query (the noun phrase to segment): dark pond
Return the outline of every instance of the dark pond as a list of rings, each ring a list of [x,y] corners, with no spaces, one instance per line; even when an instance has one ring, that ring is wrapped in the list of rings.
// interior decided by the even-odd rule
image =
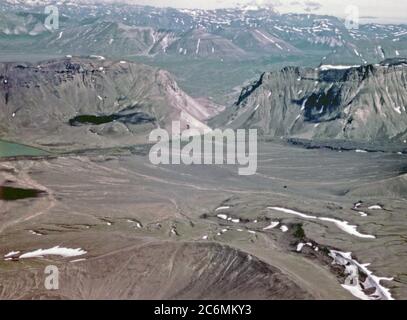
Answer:
[[[42,191],[34,189],[27,189],[19,188],[4,186],[0,186],[0,200],[8,201],[12,201],[30,198],[34,198],[39,196],[44,193]]]
[[[135,125],[140,124],[150,123],[155,121],[155,118],[145,113],[141,112],[137,112],[133,113],[119,113],[108,115],[80,115],[73,118],[68,121],[71,126],[90,125],[98,125],[108,123],[115,121],[119,121],[126,124],[131,124]]]

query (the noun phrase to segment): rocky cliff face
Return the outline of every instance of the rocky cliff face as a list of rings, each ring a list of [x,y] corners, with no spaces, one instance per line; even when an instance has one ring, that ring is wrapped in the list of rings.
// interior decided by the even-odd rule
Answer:
[[[0,137],[47,146],[105,146],[143,141],[151,130],[159,126],[169,129],[172,120],[181,120],[182,126],[200,129],[208,128],[202,121],[212,115],[207,109],[180,90],[176,83],[167,72],[142,65],[123,61],[119,62],[108,61],[101,57],[83,59],[69,58],[45,62],[38,65],[10,63],[0,64]]]
[[[407,60],[403,59],[384,60],[381,64],[356,67],[334,66],[322,66],[316,69],[291,67],[285,68],[278,72],[265,72],[258,81],[243,89],[239,98],[235,105],[220,116],[215,122],[236,128],[257,128],[264,136],[279,137],[294,137],[308,139],[344,139],[354,141],[375,142],[404,142],[407,138],[407,95],[406,91],[407,83]]]

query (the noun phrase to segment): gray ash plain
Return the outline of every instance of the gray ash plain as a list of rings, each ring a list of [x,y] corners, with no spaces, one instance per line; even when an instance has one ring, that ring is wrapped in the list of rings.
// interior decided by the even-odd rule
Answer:
[[[323,149],[309,149],[278,143],[259,143],[258,170],[256,176],[238,176],[236,165],[151,165],[146,150],[134,152],[130,149],[100,150],[62,155],[54,158],[5,160],[0,161],[0,184],[43,191],[42,197],[11,201],[0,201],[0,255],[0,297],[4,299],[19,298],[89,298],[134,299],[139,298],[262,299],[355,299],[342,285],[346,276],[344,267],[331,264],[330,250],[352,253],[352,258],[363,264],[370,263],[369,270],[376,276],[394,279],[380,281],[381,287],[389,289],[393,299],[407,298],[406,257],[406,192],[405,155],[385,152],[369,153]],[[21,254],[56,246],[82,249],[87,253],[77,257],[46,255],[42,258],[19,259],[17,254],[10,258],[4,257],[13,251]],[[43,289],[44,267],[50,264],[59,265],[61,274],[61,290],[52,292]],[[345,221],[354,228],[345,228],[337,221]],[[313,244],[297,251],[301,242]],[[315,216],[319,219],[310,219],[305,216]],[[271,229],[273,222],[280,223]],[[291,211],[305,215],[294,215]]]

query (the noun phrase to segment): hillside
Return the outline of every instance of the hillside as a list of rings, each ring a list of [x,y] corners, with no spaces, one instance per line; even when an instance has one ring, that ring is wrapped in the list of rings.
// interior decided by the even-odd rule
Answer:
[[[236,128],[257,128],[262,135],[277,138],[297,138],[318,140],[339,139],[351,141],[376,142],[380,143],[387,142],[404,143],[407,138],[407,114],[406,110],[407,100],[407,59],[391,59],[375,65],[357,66],[337,66],[323,65],[316,69],[310,68],[287,67],[277,72],[267,72],[262,75],[259,80],[243,89],[238,100],[233,107],[227,110],[212,122]]]
[[[134,63],[123,61],[109,61],[102,57],[84,58],[68,58],[49,61],[35,65],[24,63],[0,63],[0,111],[0,133],[2,138],[25,142],[38,145],[56,147],[106,146],[146,141],[149,132],[159,126],[169,129],[172,120],[180,120],[183,127],[188,126],[203,130],[208,128],[202,121],[213,115],[214,109],[209,110],[183,92],[169,74],[165,71]]]

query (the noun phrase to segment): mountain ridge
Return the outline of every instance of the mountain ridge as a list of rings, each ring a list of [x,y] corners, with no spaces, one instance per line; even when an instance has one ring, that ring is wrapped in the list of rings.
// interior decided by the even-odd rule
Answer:
[[[157,8],[149,6],[103,3],[96,5],[86,2],[76,3],[48,0],[37,5],[33,2],[27,5],[22,2],[6,3],[0,4],[0,11],[7,12],[0,27],[0,34],[13,33],[9,26],[13,24],[14,15],[24,13],[30,20],[18,22],[22,27],[18,32],[22,35],[27,34],[33,36],[43,36],[54,44],[45,48],[66,54],[90,54],[100,52],[113,57],[122,51],[129,54],[153,56],[159,54],[165,56],[172,55],[184,56],[184,51],[174,43],[188,39],[188,31],[200,30],[207,34],[229,42],[245,52],[244,57],[263,56],[301,56],[307,53],[317,54],[327,63],[337,63],[342,60],[364,64],[407,54],[407,25],[391,25],[369,24],[360,25],[358,29],[347,29],[341,19],[332,16],[309,14],[282,14],[262,8],[250,10],[235,8],[210,10],[192,9]],[[103,29],[98,30],[98,23],[115,23],[127,26],[114,33],[114,37],[125,38],[131,41],[138,42],[138,46],[128,46],[124,43],[115,43],[116,49],[109,49],[109,40]],[[43,9],[46,4],[53,4],[58,6],[60,14],[60,28],[53,35],[41,25],[45,19]],[[126,38],[127,29],[144,27],[153,28],[155,33],[169,36],[164,45],[160,45],[161,37],[146,37],[134,35]],[[69,35],[69,29],[77,30],[76,38],[72,35],[66,39],[82,46],[81,52],[68,52],[63,43],[64,34]],[[198,38],[194,38],[194,43],[189,46],[188,55],[199,56],[199,51],[195,55]],[[212,56],[210,47],[205,57],[224,60],[228,55],[217,55],[217,49]],[[152,52],[143,50],[138,47],[150,47],[152,40],[156,48]],[[89,33],[89,26],[96,32],[91,39],[83,36]],[[44,41],[38,46],[26,40],[32,46],[38,50],[43,48]],[[41,15],[33,26],[34,14]],[[173,44],[179,49],[166,51]],[[54,38],[61,37],[61,46]],[[0,43],[6,41],[4,45],[9,44],[6,37]],[[89,24],[96,17],[99,21]],[[242,58],[241,53],[237,58]]]
[[[256,81],[243,89],[237,101],[234,105],[212,120],[211,124],[227,126],[235,128],[257,128],[262,135],[275,138],[295,138],[311,140],[324,140],[328,139],[385,143],[389,141],[404,144],[407,138],[407,95],[405,94],[407,86],[407,59],[400,58],[383,61],[379,64],[363,66],[326,66],[322,65],[318,68],[286,67],[276,72],[266,72]]]

